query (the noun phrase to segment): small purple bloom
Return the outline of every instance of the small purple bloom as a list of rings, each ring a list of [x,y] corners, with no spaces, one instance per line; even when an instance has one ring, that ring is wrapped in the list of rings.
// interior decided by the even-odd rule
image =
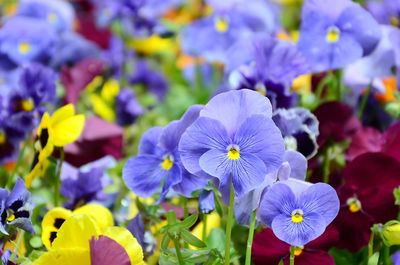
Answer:
[[[293,246],[302,246],[315,239],[321,235],[336,216],[339,210],[340,203],[335,190],[327,184],[323,183],[312,184],[297,180],[293,181],[284,181],[276,183],[270,187],[263,197],[260,206],[258,214],[263,223],[271,227],[275,235],[281,240]]]
[[[391,25],[395,27],[400,27],[400,2],[396,0],[385,0],[383,1],[367,1],[366,3],[366,7],[367,9],[374,17],[380,24],[384,24]]]
[[[303,6],[302,13],[302,21],[298,46],[299,48],[311,62],[313,71],[318,72],[341,68],[371,53],[379,42],[381,35],[380,26],[371,15],[358,4],[348,0],[306,0]]]
[[[143,250],[146,248],[145,241],[144,243],[145,231],[145,225],[143,221],[143,218],[141,213],[138,213],[129,223],[126,228],[128,229],[137,240],[138,242],[141,246]]]
[[[112,36],[110,40],[108,49],[102,52],[102,56],[106,62],[107,62],[114,77],[121,78],[124,72],[125,64],[128,61],[133,60],[134,56],[134,51],[124,48],[124,42],[118,37]]]
[[[31,220],[32,212],[32,208],[31,193],[27,190],[24,181],[19,177],[16,183],[9,195],[8,190],[4,189],[0,189],[0,204],[1,216],[0,231],[4,234],[8,235],[7,229],[7,225],[11,225],[22,229],[30,233],[34,234],[35,232]]]
[[[210,178],[214,176],[219,183],[219,188],[223,194],[229,194],[231,179],[233,184],[235,195],[240,196],[255,188],[262,183],[266,174],[274,171],[282,164],[284,152],[284,143],[280,132],[271,119],[271,104],[267,98],[256,92],[249,90],[239,90],[220,94],[211,99],[201,112],[199,117],[186,131],[182,136],[179,147],[183,164],[188,171],[200,177]]]
[[[400,251],[398,251],[392,255],[392,260],[394,264],[395,265],[400,265]]]
[[[163,201],[167,193],[171,187],[176,191],[189,198],[193,191],[203,188],[207,184],[208,180],[199,178],[191,174],[183,167],[178,146],[179,141],[186,128],[192,124],[197,118],[203,106],[199,105],[194,105],[188,109],[179,121],[174,121],[164,128],[160,127],[155,127],[147,131],[142,137],[139,147],[138,155],[130,159],[125,165],[123,171],[123,178],[126,185],[135,193],[142,198],[146,198],[155,193],[159,185],[163,183],[162,189],[159,202]]]
[[[305,157],[310,158],[315,155],[318,149],[318,145],[316,141],[319,132],[318,128],[319,124],[317,119],[309,110],[302,108],[292,108],[287,110],[285,109],[279,109],[274,113],[272,118],[279,129],[280,129],[286,145],[286,150],[292,150],[297,151],[304,155]]]
[[[259,37],[254,38],[245,39],[232,47],[229,52],[230,58],[227,65],[227,69],[229,76],[229,84],[234,89],[251,89],[259,92],[268,97],[271,102],[273,109],[294,107],[298,105],[298,94],[290,91],[291,84],[295,78],[303,74],[310,73],[311,69],[306,59],[293,43],[286,41],[278,41],[271,38]]]
[[[136,118],[144,113],[144,109],[136,99],[133,91],[129,89],[122,89],[116,98],[116,104],[117,122],[119,125],[124,126],[129,125],[135,122]]]
[[[212,212],[215,208],[215,197],[214,192],[213,190],[209,190],[203,189],[200,194],[199,201],[199,208],[202,214],[208,214]]]

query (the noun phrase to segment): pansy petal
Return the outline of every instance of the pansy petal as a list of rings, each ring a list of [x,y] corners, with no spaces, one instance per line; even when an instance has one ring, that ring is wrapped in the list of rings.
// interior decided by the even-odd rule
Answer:
[[[275,217],[272,222],[272,229],[275,235],[281,240],[293,246],[302,246],[313,240],[319,236],[325,231],[326,225],[323,217],[316,213],[310,213],[303,216],[303,221],[299,223],[293,223],[291,215],[281,214]]]
[[[200,113],[200,117],[207,117],[218,120],[226,128],[228,135],[232,137],[239,126],[249,117],[256,114],[264,115],[269,118],[272,116],[272,108],[271,104],[267,98],[263,96],[258,92],[246,89],[241,89],[219,94],[211,99]]]
[[[94,236],[90,241],[90,257],[91,265],[103,265],[114,264],[127,265],[131,265],[130,259],[125,249],[114,240],[106,236],[100,235],[97,240]]]
[[[73,142],[77,140],[81,134],[82,133],[85,122],[85,116],[83,115],[75,115],[59,122],[55,124],[53,124],[53,129],[54,137],[53,141],[55,146],[64,146]]]
[[[80,248],[76,247],[77,248],[63,249],[59,249],[50,251],[41,255],[38,259],[34,261],[33,265],[46,265],[51,264],[64,265],[68,265],[72,264],[77,265],[85,265],[90,264],[90,253],[89,249]]]
[[[196,176],[190,173],[182,166],[181,168],[182,170],[182,178],[181,182],[173,186],[173,189],[184,196],[190,198],[192,192],[200,189],[205,187],[208,183],[209,179]]]
[[[223,151],[215,149],[208,151],[201,156],[199,162],[201,168],[208,174],[219,179],[221,182],[225,182],[229,177],[232,172],[232,160],[229,159],[227,155],[227,151]]]
[[[283,161],[283,157],[285,149],[285,145],[280,131],[273,121],[273,120],[262,115],[253,115],[244,121],[234,137],[234,143],[239,146],[241,155],[245,153],[254,155],[261,159],[265,164],[268,173],[273,171],[279,168]]]
[[[167,171],[162,169],[161,164],[163,161],[159,158],[154,156],[148,155],[143,155],[135,157],[128,160],[124,167],[122,176],[124,181],[128,188],[132,190],[134,193],[143,198],[147,198],[153,194],[161,183],[166,175],[167,175]]]
[[[160,127],[153,127],[145,132],[142,136],[139,146],[138,156],[139,155],[152,155],[156,154],[157,146],[159,139],[160,136],[164,128]]]
[[[157,202],[157,203],[161,203],[165,198],[165,197],[169,191],[172,186],[181,182],[182,178],[181,170],[179,166],[175,163],[166,173],[165,178],[160,196]]]
[[[259,209],[257,214],[264,224],[271,227],[273,221],[276,216],[283,213],[290,217],[293,210],[297,209],[296,198],[293,192],[290,187],[282,183],[276,183],[269,188],[262,198]]]
[[[179,150],[184,167],[191,173],[202,177],[209,178],[209,175],[204,172],[203,171],[199,164],[200,157],[206,152],[211,149],[225,150],[231,144],[226,131],[222,124],[216,120],[204,117],[200,117],[190,126],[182,136],[179,145]]]
[[[284,155],[284,160],[288,162],[289,162],[291,170],[290,177],[291,178],[299,179],[300,180],[304,180],[306,175],[307,169],[307,160],[301,153],[294,151],[286,151]]]

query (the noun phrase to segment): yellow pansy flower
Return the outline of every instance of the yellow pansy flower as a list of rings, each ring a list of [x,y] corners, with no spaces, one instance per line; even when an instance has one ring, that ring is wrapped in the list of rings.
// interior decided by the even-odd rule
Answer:
[[[400,245],[400,223],[393,223],[395,224],[386,225],[382,233],[383,237],[392,245]]]
[[[137,52],[143,54],[154,54],[162,52],[176,51],[177,50],[177,46],[176,45],[171,39],[167,38],[163,38],[158,35],[153,35],[147,38],[136,38],[131,40],[128,44],[131,47]]]

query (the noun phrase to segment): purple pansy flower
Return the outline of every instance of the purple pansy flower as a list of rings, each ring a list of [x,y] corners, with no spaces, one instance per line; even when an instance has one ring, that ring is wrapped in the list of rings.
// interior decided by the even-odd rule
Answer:
[[[0,118],[0,165],[6,162],[8,162],[14,159],[19,149],[19,144],[25,134],[17,128],[16,129],[14,124],[4,116]],[[1,103],[1,97],[0,100]]]
[[[271,102],[273,109],[294,107],[298,105],[298,94],[289,90],[293,80],[300,75],[311,72],[311,68],[306,59],[293,43],[286,41],[278,41],[271,38],[261,37],[254,37],[256,38],[245,39],[239,42],[230,49],[229,54],[230,59],[227,64],[227,70],[229,78],[229,84],[234,89],[251,89],[259,92],[268,97]]]
[[[262,183],[266,174],[274,171],[282,164],[284,152],[284,142],[280,132],[271,119],[272,108],[268,99],[260,94],[250,90],[239,90],[220,94],[211,99],[201,112],[199,117],[186,131],[182,136],[179,147],[183,164],[188,171],[200,177],[210,178],[215,177],[223,194],[223,198],[228,198],[231,180],[237,197],[255,188]]]
[[[302,246],[315,239],[321,235],[336,216],[339,210],[340,203],[335,190],[327,184],[323,183],[312,184],[297,180],[298,181],[284,181],[276,183],[270,187],[263,197],[260,206],[258,214],[263,223],[271,227],[275,235],[281,240],[293,246]]]
[[[48,60],[53,54],[57,38],[54,29],[46,22],[39,19],[27,17],[21,17],[17,16],[7,21],[4,26],[0,30],[0,58],[2,54],[4,56],[16,64],[22,64],[34,61],[43,62],[47,62]]]
[[[178,149],[178,144],[182,134],[197,118],[200,111],[203,107],[202,105],[194,105],[188,109],[179,121],[174,121],[164,128],[160,127],[155,127],[147,131],[142,137],[139,147],[138,155],[130,159],[125,165],[123,171],[123,178],[126,185],[135,193],[142,198],[146,198],[155,193],[159,185],[163,183],[162,189],[159,202],[163,200],[171,187],[176,191],[189,198],[193,191],[203,188],[207,184],[208,180],[199,178],[191,174],[183,167]]]
[[[305,157],[310,158],[315,155],[318,149],[318,145],[316,141],[317,137],[319,134],[318,126],[319,124],[317,119],[309,110],[302,108],[292,108],[287,110],[285,109],[278,109],[273,115],[273,119],[275,123],[281,131],[284,138],[287,150],[294,150],[299,152],[305,156]]]
[[[199,208],[202,214],[208,214],[212,212],[215,208],[215,197],[214,192],[213,190],[209,190],[203,189],[200,194],[199,199]]]
[[[318,72],[341,68],[371,53],[379,42],[381,35],[379,25],[372,16],[357,3],[347,0],[308,0],[303,4],[302,15],[302,21],[298,46],[312,64],[313,71]]]
[[[21,178],[18,178],[16,183],[9,195],[8,190],[4,189],[0,189],[0,207],[1,215],[0,232],[4,234],[8,235],[7,225],[11,225],[22,229],[30,233],[34,234],[35,232],[31,221],[32,211],[32,207],[31,194],[27,189],[24,182]]]
[[[136,119],[136,118],[144,113],[144,109],[143,108],[137,100],[133,91],[129,89],[122,89],[116,98],[116,104],[117,122],[119,125],[124,126],[132,124]]]
[[[367,10],[372,14],[379,23],[384,24],[388,24],[396,27],[400,27],[400,2],[397,0],[386,0],[382,1],[367,1],[366,6]]]

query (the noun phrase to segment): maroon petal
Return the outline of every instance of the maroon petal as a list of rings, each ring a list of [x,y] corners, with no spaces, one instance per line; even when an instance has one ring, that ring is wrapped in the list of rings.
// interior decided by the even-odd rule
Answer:
[[[130,259],[125,249],[114,240],[108,237],[100,235],[98,240],[93,236],[90,242],[90,249],[91,265],[108,265],[112,264],[125,265],[131,265]]]
[[[320,134],[318,137],[317,142],[321,148],[330,137],[335,141],[342,141],[351,138],[353,134],[361,128],[361,123],[353,113],[353,109],[349,106],[345,104],[338,101],[324,103],[319,106],[314,112],[319,121],[319,128]]]
[[[339,239],[339,233],[336,227],[332,224],[330,224],[326,229],[324,233],[319,237],[305,245],[305,249],[310,250],[323,250],[327,251],[337,243]]]
[[[280,260],[290,255],[290,246],[276,237],[273,232],[270,228],[266,228],[258,233],[255,237],[253,241],[252,252],[252,258],[253,262],[257,265],[274,265],[278,264]]]
[[[364,127],[357,132],[353,137],[350,145],[347,152],[347,159],[351,161],[360,155],[369,152],[377,152],[381,151],[382,147],[381,134],[378,130],[372,127]]]
[[[388,130],[384,133],[382,137],[383,143],[382,152],[391,156],[395,158],[399,161],[400,161],[400,122],[397,122],[388,128]]]

